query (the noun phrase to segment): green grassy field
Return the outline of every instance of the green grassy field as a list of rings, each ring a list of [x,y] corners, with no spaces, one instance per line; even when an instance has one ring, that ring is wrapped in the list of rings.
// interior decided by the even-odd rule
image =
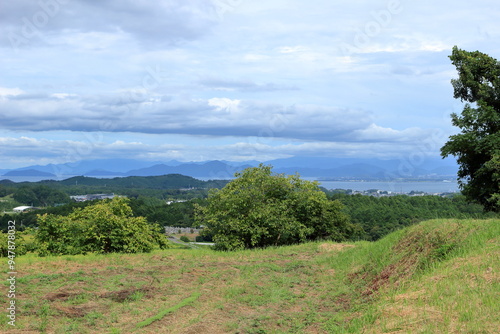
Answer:
[[[9,196],[1,197],[0,198],[0,215],[3,215],[5,211],[6,212],[9,213],[13,213],[12,209],[15,207],[22,205],[14,200],[12,195],[7,195]]]
[[[320,242],[286,247],[228,253],[216,252],[209,249],[170,249],[149,254],[67,256],[39,258],[33,254],[17,258],[16,306],[16,328],[8,325],[6,316],[2,316],[0,332],[17,333],[325,333],[498,333],[500,328],[500,220],[432,220],[394,233],[379,241],[344,244]],[[2,306],[8,303],[6,293],[1,293]],[[4,277],[9,271],[5,263]],[[6,306],[1,309],[7,315]]]

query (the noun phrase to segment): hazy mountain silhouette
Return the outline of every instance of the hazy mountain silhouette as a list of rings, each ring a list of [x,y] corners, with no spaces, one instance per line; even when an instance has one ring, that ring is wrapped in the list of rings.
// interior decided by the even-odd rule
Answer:
[[[164,162],[127,159],[100,159],[96,160],[85,160],[73,163],[29,166],[12,170],[3,170],[5,176],[39,176],[43,177],[84,175],[101,177],[120,176],[154,176],[170,174],[180,174],[188,176],[201,178],[224,179],[232,178],[236,172],[251,166],[256,166],[260,163],[256,161],[230,162],[226,161],[180,162],[175,160]],[[302,177],[319,178],[347,178],[370,179],[404,178],[428,176],[455,176],[458,169],[456,162],[450,158],[446,160],[431,158],[421,162],[412,164],[408,161],[395,159],[389,160],[353,158],[302,157],[294,157],[263,162],[266,165],[273,165],[274,171],[279,173],[294,174],[299,173]]]

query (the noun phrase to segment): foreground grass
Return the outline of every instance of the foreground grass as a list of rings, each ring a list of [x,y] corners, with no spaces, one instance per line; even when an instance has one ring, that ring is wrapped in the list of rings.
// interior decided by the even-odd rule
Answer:
[[[0,324],[0,332],[25,333],[331,333],[496,333],[500,327],[498,316],[500,312],[500,220],[433,220],[394,233],[376,243],[360,242],[351,244],[313,243],[287,247],[229,253],[215,252],[209,249],[174,249],[139,255],[106,255],[68,256],[40,258],[30,255],[17,258],[17,325],[14,330],[5,319]],[[0,301],[7,306],[6,294],[1,295]]]

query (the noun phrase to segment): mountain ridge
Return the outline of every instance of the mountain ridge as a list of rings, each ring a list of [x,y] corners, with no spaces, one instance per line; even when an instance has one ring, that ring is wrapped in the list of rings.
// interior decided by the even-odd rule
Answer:
[[[249,167],[254,167],[258,165],[258,160],[237,162],[215,160],[198,162],[181,162],[173,160],[164,162],[158,161],[139,161],[131,159],[99,159],[97,160],[85,160],[75,163],[40,165],[29,166],[11,170],[3,170],[3,176],[36,176],[59,177],[81,175],[99,177],[150,176],[173,174],[180,174],[193,177],[217,179],[231,179],[235,173]],[[418,165],[412,165],[404,161],[394,159],[389,160],[353,158],[301,157],[293,157],[291,158],[270,160],[262,163],[266,165],[272,165],[275,172],[289,174],[298,174],[304,177],[319,178],[389,179],[424,177],[456,176],[458,167],[454,161],[430,159]]]

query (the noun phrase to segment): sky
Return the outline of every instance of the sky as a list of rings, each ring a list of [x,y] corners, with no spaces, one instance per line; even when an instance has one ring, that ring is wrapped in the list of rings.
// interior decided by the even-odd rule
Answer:
[[[155,0],[18,0],[0,2],[0,169],[108,158],[127,158],[155,161],[255,160],[264,161],[295,156],[376,158],[380,159],[438,157],[440,148],[457,129],[451,126],[449,114],[462,112],[463,104],[454,99],[450,80],[456,77],[456,71],[448,58],[454,45],[469,51],[478,50],[498,59],[500,55],[500,6],[496,0],[466,1],[462,0],[420,1],[398,0]]]

